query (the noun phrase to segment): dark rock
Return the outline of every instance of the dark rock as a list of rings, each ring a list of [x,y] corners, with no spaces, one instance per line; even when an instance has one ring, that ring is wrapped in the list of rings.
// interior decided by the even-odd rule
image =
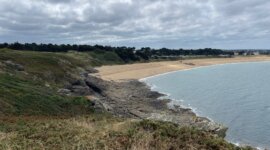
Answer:
[[[92,76],[88,76],[87,80],[86,78],[85,81],[86,85],[91,89],[99,94],[103,94],[103,91],[107,90],[106,89],[106,84],[105,82],[107,81],[104,81],[98,78]]]
[[[57,92],[62,95],[71,95],[71,90],[67,89],[59,89]]]
[[[82,80],[78,80],[74,81],[71,83],[73,87],[74,86],[86,86],[86,83]]]
[[[94,68],[90,67],[89,67],[85,70],[89,73],[98,73],[98,70]]]
[[[92,94],[91,90],[88,90],[90,89],[86,86],[74,85],[76,86],[72,86],[70,90],[72,90],[70,91],[76,95],[80,95],[83,96],[87,95]]]
[[[147,95],[147,97],[152,98],[156,98],[154,99],[161,97],[161,96],[165,96],[165,95],[155,91],[151,92],[150,91]]]
[[[88,77],[84,77],[81,79],[69,81],[69,84],[66,85],[65,88],[70,90],[72,95],[78,95],[83,96],[92,95],[99,94],[97,95],[102,95],[104,90],[105,90],[107,85],[106,81],[104,81],[98,78],[91,76],[86,76]]]
[[[87,86],[93,90],[94,91],[98,93],[98,94],[102,94],[102,90],[97,86],[93,83],[88,81],[86,81]]]
[[[159,110],[166,109],[167,109],[167,103],[171,102],[169,101],[171,100],[153,100],[149,102],[149,105]]]
[[[88,77],[89,72],[88,74],[88,72],[84,72],[80,73],[80,76],[84,78]]]

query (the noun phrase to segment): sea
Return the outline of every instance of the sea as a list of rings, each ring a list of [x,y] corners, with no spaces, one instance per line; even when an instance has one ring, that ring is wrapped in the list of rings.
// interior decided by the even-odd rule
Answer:
[[[180,105],[183,107],[191,108],[197,115],[205,117],[222,124],[229,128],[227,132],[226,140],[232,143],[240,145],[248,145],[262,149],[270,149],[270,62],[249,62],[245,63],[236,63],[219,65],[215,65],[172,72],[158,75],[142,79],[145,82],[155,91],[167,94],[166,98],[172,99],[171,103]]]

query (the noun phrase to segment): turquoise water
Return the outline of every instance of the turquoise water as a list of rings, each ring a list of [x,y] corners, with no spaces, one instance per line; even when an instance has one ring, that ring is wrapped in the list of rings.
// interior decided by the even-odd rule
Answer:
[[[270,148],[270,62],[261,62],[259,63],[247,63],[231,64],[211,66],[182,71],[174,72],[167,74],[146,78],[145,82],[152,86],[153,90],[168,94],[168,97],[177,101],[183,106],[192,108],[198,115],[207,117],[215,121],[223,124],[229,127],[226,139],[232,142],[251,145],[257,147]]]

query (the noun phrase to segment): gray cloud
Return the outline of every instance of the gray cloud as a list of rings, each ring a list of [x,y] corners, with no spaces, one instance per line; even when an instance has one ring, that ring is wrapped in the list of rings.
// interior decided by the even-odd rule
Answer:
[[[91,44],[120,45],[135,46],[140,47],[142,46],[184,48],[212,47],[223,48],[269,48],[270,32],[270,14],[268,10],[270,9],[270,0],[168,0],[142,0],[138,1],[132,0],[41,0],[0,0],[0,42],[12,42],[17,41],[21,42],[66,43]]]

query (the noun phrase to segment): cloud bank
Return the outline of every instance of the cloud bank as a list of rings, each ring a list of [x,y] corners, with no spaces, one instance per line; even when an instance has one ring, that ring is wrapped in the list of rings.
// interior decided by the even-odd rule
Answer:
[[[17,41],[21,42],[87,44],[100,44],[117,46],[121,45],[141,47],[143,46],[177,48],[201,48],[205,47],[226,48],[270,48],[269,42],[270,38],[270,0],[141,0],[137,1],[133,0],[34,0],[0,0],[0,42],[13,42]]]

